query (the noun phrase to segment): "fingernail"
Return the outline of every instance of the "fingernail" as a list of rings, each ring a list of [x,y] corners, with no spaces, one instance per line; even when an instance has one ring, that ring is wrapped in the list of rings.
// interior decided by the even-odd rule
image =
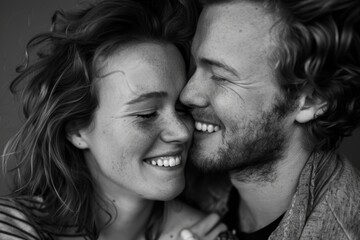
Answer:
[[[183,229],[180,233],[181,238],[184,240],[193,238],[193,234],[187,229]]]

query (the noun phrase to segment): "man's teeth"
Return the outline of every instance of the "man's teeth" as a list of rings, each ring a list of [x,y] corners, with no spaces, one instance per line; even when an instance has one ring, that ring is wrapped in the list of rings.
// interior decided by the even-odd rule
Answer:
[[[181,162],[181,156],[170,156],[168,157],[161,157],[156,159],[152,159],[152,160],[148,162],[155,166],[166,167],[173,167],[179,165]]]
[[[210,133],[214,132],[219,131],[220,127],[215,125],[203,123],[197,121],[196,120],[195,125],[196,130],[204,132],[208,132]]]

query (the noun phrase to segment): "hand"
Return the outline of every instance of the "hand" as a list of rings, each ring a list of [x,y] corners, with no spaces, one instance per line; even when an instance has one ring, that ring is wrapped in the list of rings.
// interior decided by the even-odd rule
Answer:
[[[191,227],[186,229],[183,229],[180,233],[180,240],[215,240],[220,233],[227,230],[227,226],[223,223],[219,223],[220,217],[217,213],[212,213],[207,216],[201,220]]]

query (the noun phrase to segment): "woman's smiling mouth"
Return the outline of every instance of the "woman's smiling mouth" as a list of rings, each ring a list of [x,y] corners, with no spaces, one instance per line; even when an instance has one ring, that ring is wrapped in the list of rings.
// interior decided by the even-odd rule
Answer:
[[[148,159],[145,159],[145,162],[152,165],[167,168],[176,167],[182,163],[182,159],[181,155],[177,155],[175,156],[165,156]]]

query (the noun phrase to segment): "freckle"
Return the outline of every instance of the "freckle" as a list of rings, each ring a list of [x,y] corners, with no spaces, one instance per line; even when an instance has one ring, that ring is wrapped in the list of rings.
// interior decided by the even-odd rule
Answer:
[[[173,235],[170,235],[170,238],[173,238]]]

